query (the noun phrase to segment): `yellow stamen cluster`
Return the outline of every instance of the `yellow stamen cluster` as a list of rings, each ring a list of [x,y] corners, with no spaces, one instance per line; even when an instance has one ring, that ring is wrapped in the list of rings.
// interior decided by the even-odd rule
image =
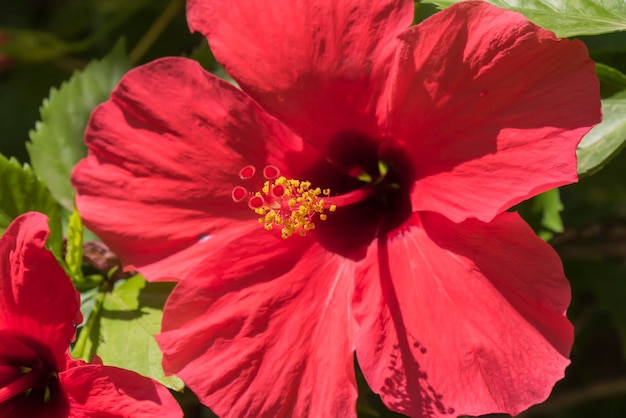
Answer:
[[[319,214],[319,219],[323,221],[328,217],[324,212],[324,200],[322,196],[329,197],[330,189],[311,188],[311,182],[289,179],[281,176],[273,180],[269,180],[265,182],[261,192],[255,194],[264,199],[265,204],[254,210],[259,216],[259,222],[263,224],[266,230],[271,230],[275,227],[280,227],[282,236],[285,239],[297,232],[300,236],[305,236],[307,231],[314,229],[315,225],[312,221],[315,214]],[[332,205],[327,209],[331,212],[336,211],[336,206]]]

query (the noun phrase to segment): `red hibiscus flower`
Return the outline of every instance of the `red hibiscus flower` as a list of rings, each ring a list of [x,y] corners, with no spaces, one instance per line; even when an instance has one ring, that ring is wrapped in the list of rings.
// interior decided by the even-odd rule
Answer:
[[[413,0],[272,1],[188,0],[186,9],[190,27],[206,35],[214,52],[241,90],[203,71],[194,61],[178,58],[163,59],[135,69],[125,76],[108,101],[95,110],[86,133],[89,155],[74,171],[78,207],[88,223],[128,265],[152,280],[182,279],[167,302],[159,341],[166,371],[176,374],[218,415],[229,417],[355,417],[356,391],[353,352],[369,385],[391,409],[415,417],[473,415],[499,411],[514,414],[546,398],[566,367],[573,336],[565,314],[571,294],[558,257],[516,214],[504,212],[508,207],[551,188],[576,181],[575,146],[601,115],[595,68],[581,42],[562,40],[513,13],[479,2],[460,3],[407,30],[413,16]]]
[[[182,417],[182,411],[167,389],[152,380],[130,371],[95,363],[90,364],[71,358],[67,350],[75,334],[75,325],[81,322],[79,307],[79,295],[53,255],[43,247],[49,232],[45,215],[38,213],[28,213],[16,219],[0,239],[0,418],[24,417],[33,418],[77,418],[100,417],[114,418],[143,417]]]

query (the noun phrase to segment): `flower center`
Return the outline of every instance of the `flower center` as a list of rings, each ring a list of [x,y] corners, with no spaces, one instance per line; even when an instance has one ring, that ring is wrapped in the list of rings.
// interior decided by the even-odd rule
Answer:
[[[315,228],[314,219],[327,220],[327,212],[334,212],[337,207],[335,203],[326,203],[325,201],[330,195],[330,190],[312,186],[310,182],[287,178],[280,175],[280,171],[276,166],[268,165],[263,170],[263,180],[259,180],[256,175],[256,170],[254,166],[245,166],[239,173],[240,179],[251,183],[252,187],[248,188],[241,186],[234,187],[232,193],[232,199],[236,202],[247,200],[249,207],[259,216],[258,220],[268,231],[279,227],[284,240],[295,234],[303,236],[309,231]]]
[[[383,183],[387,172],[385,164],[379,163],[379,169],[380,175],[375,179],[365,172],[356,177],[362,182],[363,186],[343,194],[331,197],[331,190],[312,186],[311,182],[288,178],[280,175],[280,171],[276,166],[268,165],[263,169],[262,180],[257,178],[255,167],[250,165],[240,170],[239,176],[241,180],[251,183],[252,187],[235,186],[232,191],[231,197],[236,203],[247,201],[249,207],[259,216],[258,220],[268,231],[279,228],[284,239],[288,238],[295,234],[306,237],[307,231],[315,229],[315,220],[326,221],[328,217],[327,213],[335,212],[337,208],[357,204],[365,201],[381,190],[391,185]],[[392,188],[397,185],[391,184]]]
[[[57,374],[49,370],[40,362],[31,367],[27,366],[20,367],[20,376],[9,384],[0,389],[0,403],[12,398],[20,394],[24,394],[24,396],[29,396],[34,389],[43,389],[43,402],[48,403],[51,398],[51,392],[50,388],[51,380],[57,378]]]
[[[267,230],[280,230],[282,237],[286,239],[294,235],[305,236],[313,230],[317,242],[327,250],[355,260],[365,257],[369,245],[383,233],[394,231],[406,221],[412,212],[411,196],[415,177],[414,167],[403,145],[389,138],[374,139],[357,132],[344,132],[329,141],[326,152],[298,167],[298,156],[288,162],[291,172],[297,172],[304,180],[283,176],[276,166],[268,165],[258,172],[256,167],[249,165],[239,170],[239,178],[243,183],[234,187],[231,194],[232,201],[245,203],[255,212],[261,225]]]

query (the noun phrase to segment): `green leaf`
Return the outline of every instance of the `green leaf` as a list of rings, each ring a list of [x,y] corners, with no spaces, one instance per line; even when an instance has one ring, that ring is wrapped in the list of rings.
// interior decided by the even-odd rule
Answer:
[[[561,213],[564,207],[563,206],[560,197],[559,189],[555,188],[539,195],[533,199],[533,208],[536,212],[541,214],[541,225],[544,229],[544,231],[540,231],[539,236],[545,240],[548,240],[552,237],[553,233],[559,233],[563,232],[564,228],[560,213]]]
[[[602,109],[603,119],[601,123],[593,128],[583,139],[579,145],[577,150],[578,162],[578,173],[580,177],[588,176],[598,171],[606,165],[624,146],[626,139],[626,90],[602,100]]]
[[[104,294],[100,292],[100,288],[97,286],[84,290],[80,292],[80,302],[81,304],[80,309],[83,316],[83,323],[78,326],[84,326],[91,316],[93,311],[96,306],[99,296],[104,296]],[[73,353],[77,358],[85,358],[82,356],[77,356],[75,351]]]
[[[26,212],[33,211],[41,212],[47,215],[49,219],[50,235],[47,241],[46,245],[57,257],[61,257],[62,239],[61,209],[45,185],[36,176],[28,165],[22,165],[14,158],[8,159],[0,153],[0,236],[16,217]]]
[[[173,376],[165,377],[161,364],[162,354],[153,336],[160,331],[163,304],[173,287],[174,283],[147,283],[141,276],[136,275],[114,288],[111,292],[100,293],[92,314],[80,334],[73,351],[74,356],[88,360],[95,354],[99,356],[105,364],[133,370],[145,376],[152,377],[170,388],[180,391],[185,386],[181,380]]]
[[[591,35],[626,30],[626,0],[605,0],[600,2],[595,0],[488,0],[488,2],[499,7],[519,12],[538,25],[553,31],[560,37],[568,37],[584,35]],[[434,4],[443,9],[464,0],[423,0],[422,3]]]
[[[626,91],[626,74],[624,74],[620,71],[607,65],[600,63],[596,63],[596,74],[600,82],[601,90],[601,95],[603,98],[607,98],[623,91]]]
[[[93,61],[81,72],[74,74],[70,80],[62,85],[58,90],[52,89],[49,98],[44,101],[40,110],[41,120],[30,133],[31,142],[26,144],[34,170],[43,179],[58,202],[68,210],[72,210],[74,190],[70,182],[70,174],[76,163],[87,154],[83,134],[92,110],[100,103],[106,100],[121,77],[130,67],[124,51],[124,43],[119,41],[115,48],[101,61]]]
[[[516,206],[514,210],[518,211],[533,228],[541,239],[547,241],[553,238],[554,233],[559,233],[563,232],[564,228],[561,216],[563,206],[561,202],[559,189],[555,188],[539,195]]]
[[[83,246],[83,227],[82,220],[75,206],[73,211],[69,218],[67,234],[67,243],[65,260],[69,274],[76,286],[79,287],[84,281],[82,270]]]

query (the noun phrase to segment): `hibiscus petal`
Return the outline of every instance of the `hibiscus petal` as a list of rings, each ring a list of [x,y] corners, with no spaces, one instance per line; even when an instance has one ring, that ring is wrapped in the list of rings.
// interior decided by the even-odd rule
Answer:
[[[594,66],[582,41],[557,40],[553,33],[533,25],[520,14],[502,10],[482,2],[463,2],[449,8],[402,34],[402,43],[398,50],[390,96],[389,125],[392,136],[406,143],[415,162],[418,180],[413,195],[414,210],[434,210],[457,222],[472,216],[487,221],[510,206],[546,190],[576,181],[576,147],[584,134],[600,120],[599,88]]]
[[[564,313],[570,299],[569,287],[558,256],[550,246],[539,239],[516,213],[501,214],[488,224],[472,219],[458,225],[435,213],[413,214],[406,225],[377,249],[373,246],[361,273],[357,273],[355,297],[355,315],[360,327],[356,342],[357,357],[366,378],[373,390],[379,393],[388,407],[413,417],[437,417],[505,412],[513,415],[547,398],[555,382],[563,377],[573,339],[573,330]]]
[[[157,382],[129,370],[121,369],[116,367],[89,364],[72,368],[59,374],[60,383],[69,400],[71,412],[71,418],[151,418],[155,417],[178,418],[183,416],[182,410],[169,391]]]
[[[272,164],[289,173],[290,167],[285,161],[285,155],[303,150],[303,143],[240,91],[206,72],[194,61],[169,57],[135,69],[125,76],[108,101],[94,111],[86,132],[89,155],[79,163],[73,174],[73,182],[78,191],[77,204],[87,226],[103,239],[129,268],[137,268],[148,280],[176,278],[203,259],[215,248],[219,248],[248,229],[244,220],[256,222],[256,216],[245,203],[235,204],[231,195],[234,186],[240,183],[239,172],[244,166],[255,165],[259,170],[267,164]],[[301,166],[304,157],[292,155],[289,163]]]
[[[229,73],[241,87],[266,109],[307,140],[314,141],[323,152],[327,141],[343,131],[358,131],[373,138],[381,137],[376,117],[384,116],[384,108],[378,109],[381,92],[386,82],[396,46],[398,33],[409,26],[413,18],[413,2],[409,0],[379,0],[371,3],[358,0],[328,0],[312,2],[287,0],[225,2],[221,0],[189,0],[187,4],[187,15],[190,28],[207,36],[213,52]]]
[[[0,329],[22,332],[28,329],[28,337],[37,340],[48,348],[56,358],[58,369],[65,367],[64,353],[74,338],[76,321],[80,322],[79,297],[70,280],[51,252],[44,247],[49,233],[47,217],[40,213],[30,212],[15,219],[0,238]]]
[[[222,417],[355,417],[356,388],[353,366],[353,323],[349,305],[353,284],[354,263],[327,252],[317,244],[304,251],[286,253],[271,262],[251,263],[244,259],[224,270],[205,265],[176,286],[165,307],[161,334],[155,336],[164,354],[164,369],[182,378],[199,399]]]

